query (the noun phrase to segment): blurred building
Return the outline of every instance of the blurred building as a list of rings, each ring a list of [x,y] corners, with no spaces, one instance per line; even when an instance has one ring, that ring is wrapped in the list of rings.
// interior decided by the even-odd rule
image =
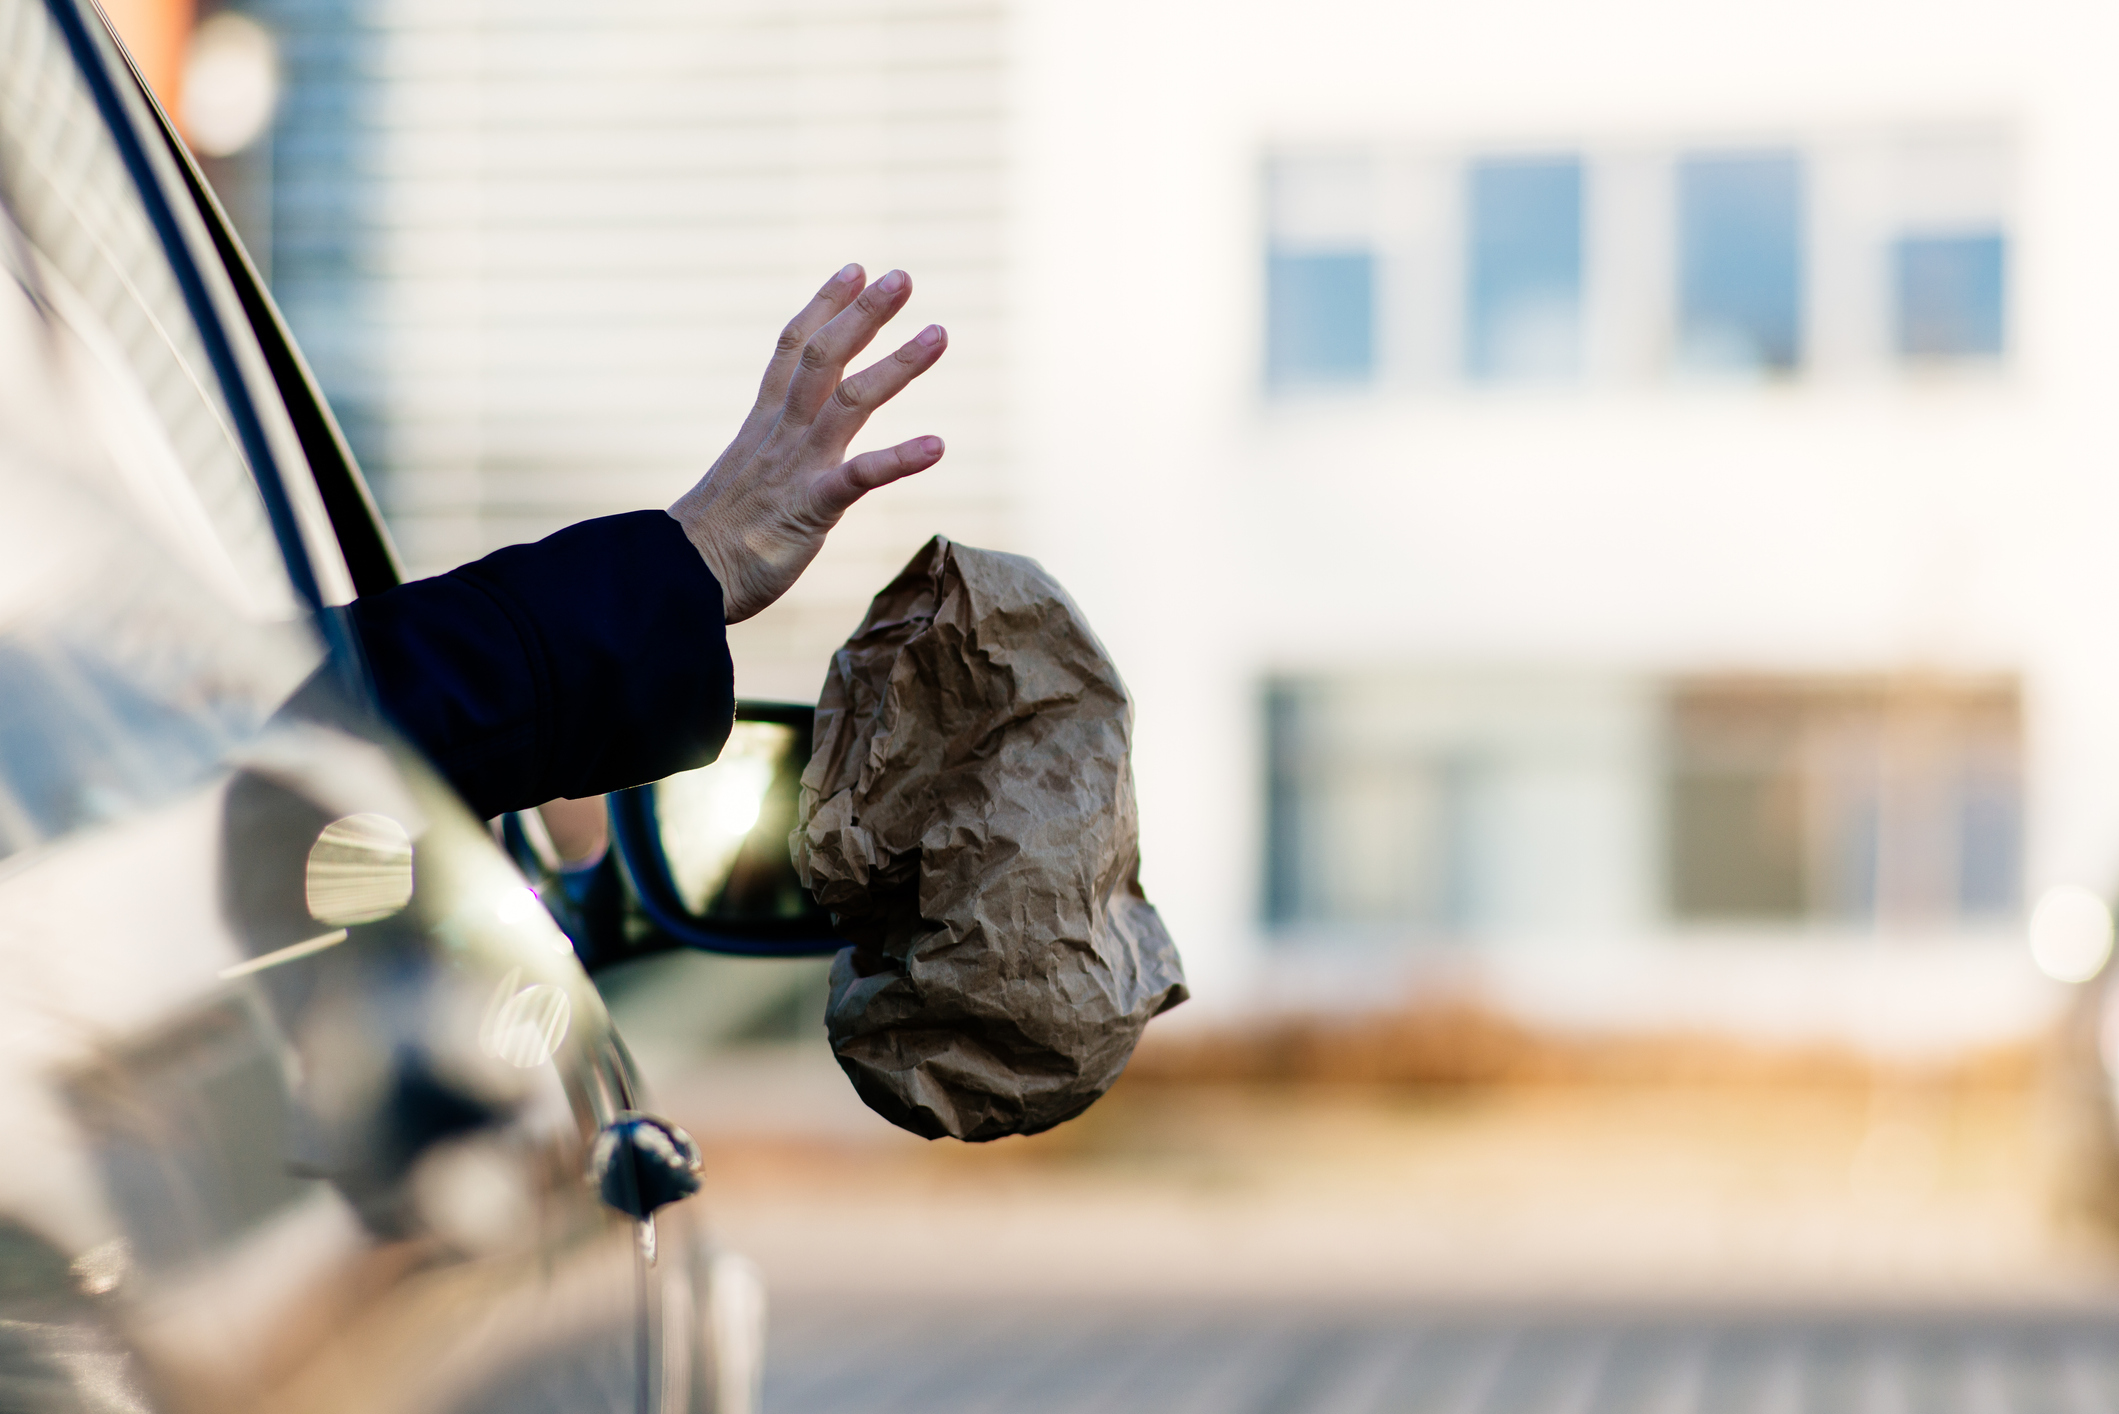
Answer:
[[[950,326],[949,359],[873,427],[873,443],[933,429],[952,441],[944,466],[859,508],[791,600],[737,631],[741,692],[805,696],[869,596],[931,531],[1037,554],[1077,592],[1136,689],[1147,883],[1179,934],[1206,1010],[1262,999],[1345,1006],[1446,986],[1558,1023],[1722,1027],[1919,1049],[2017,1033],[2057,1002],[2024,948],[2025,911],[2050,885],[2119,886],[2119,669],[2108,650],[2119,563],[2106,547],[2119,490],[2119,433],[2106,413],[2118,322],[2119,103],[2101,70],[2112,26],[2091,6],[1607,3],[1200,5],[1165,0],[751,1],[256,0],[280,42],[286,97],[268,146],[273,279],[376,481],[410,561],[432,570],[583,516],[672,500],[737,425],[777,326],[844,259],[915,272],[914,320]]]
[[[1004,539],[1008,376],[1004,17],[998,4],[882,7],[858,3],[671,4],[664,1],[262,0],[251,9],[281,36],[286,97],[274,135],[271,245],[276,292],[341,414],[412,568],[427,574],[588,516],[669,503],[702,474],[742,420],[780,327],[846,260],[918,273],[916,319],[944,321],[958,342],[950,375],[873,424],[876,438],[947,432],[952,475],[865,507],[782,614],[737,631],[751,696],[814,697],[829,653],[857,621],[866,600],[936,528],[978,544]]]

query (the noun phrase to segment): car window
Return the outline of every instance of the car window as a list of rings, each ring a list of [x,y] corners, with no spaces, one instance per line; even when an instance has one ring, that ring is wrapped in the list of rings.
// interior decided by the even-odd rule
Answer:
[[[172,459],[163,466],[163,510],[186,499],[205,534],[149,534],[154,496],[109,496],[126,475],[113,470],[112,424],[85,408],[80,386],[99,381],[144,403],[145,393],[65,355],[83,348],[54,318],[59,294],[5,205],[0,203],[0,862],[83,829],[169,802],[213,777],[318,666],[323,648],[305,620],[260,616],[229,555],[220,552],[220,578],[204,575],[220,545],[201,503]],[[283,574],[278,589],[259,571],[260,590],[292,602]]]
[[[101,504],[39,466],[22,466],[0,448],[0,559],[0,704],[0,860],[82,829],[174,800],[224,769],[229,756],[253,737],[310,670],[317,654],[300,625],[247,622],[158,552],[155,543],[112,524]]]
[[[26,248],[15,261],[68,342],[67,356],[86,376],[75,380],[104,429],[117,491],[141,510],[155,530],[253,617],[286,618],[299,608],[265,507],[210,359],[163,244],[63,38],[41,0],[0,0],[0,190]]]
[[[146,517],[95,492],[101,449],[90,425],[74,414],[65,364],[45,357],[54,346],[50,324],[8,262],[0,262],[0,604],[0,861],[74,832],[174,800],[218,773],[316,667],[321,650],[305,621],[257,621],[168,553],[169,539],[142,533]],[[0,209],[0,250],[19,251],[21,243]]]

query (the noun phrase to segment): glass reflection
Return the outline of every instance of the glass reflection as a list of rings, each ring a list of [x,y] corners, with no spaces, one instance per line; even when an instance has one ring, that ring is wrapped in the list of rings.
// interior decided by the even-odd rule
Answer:
[[[738,721],[715,764],[671,777],[656,786],[656,810],[672,877],[687,911],[701,916],[729,879],[744,844],[760,820],[761,810],[778,768],[795,743],[795,728],[777,722]]]
[[[403,825],[387,815],[365,812],[339,818],[324,827],[309,851],[305,877],[305,895],[310,915],[319,921],[340,926],[378,921],[398,913],[410,900],[414,891],[413,844]]]
[[[522,1069],[534,1069],[550,1060],[564,1040],[570,1027],[572,1007],[565,989],[549,983],[521,984],[521,969],[511,968],[496,988],[480,1028],[480,1047],[487,1055]]]

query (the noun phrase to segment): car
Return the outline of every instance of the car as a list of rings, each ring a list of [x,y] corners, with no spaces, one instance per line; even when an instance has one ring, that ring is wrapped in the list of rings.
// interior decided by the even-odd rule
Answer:
[[[783,844],[811,724],[806,706],[745,704],[722,764],[612,798],[613,850],[593,869],[568,868],[531,815],[481,822],[381,716],[343,606],[401,578],[386,530],[325,401],[198,169],[90,0],[0,0],[0,568],[0,1144],[0,1406],[11,1410],[744,1411],[755,1408],[763,1349],[764,1291],[754,1267],[714,1245],[697,1211],[698,1147],[653,1113],[590,970],[675,946],[769,955],[833,951],[830,922],[794,881]]]

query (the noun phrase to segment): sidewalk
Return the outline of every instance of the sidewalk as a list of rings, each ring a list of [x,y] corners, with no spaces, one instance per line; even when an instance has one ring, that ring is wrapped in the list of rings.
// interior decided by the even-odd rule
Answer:
[[[940,1300],[1064,1295],[1321,1301],[1714,1303],[1743,1305],[2098,1306],[2119,1295],[2119,1268],[2104,1237],[2059,1213],[2051,1145],[2032,1097],[2009,1087],[1882,1091],[1851,1087],[1573,1085],[1384,1089],[1122,1084],[1086,1116],[1047,1135],[976,1148],[904,1136],[864,1110],[818,1042],[738,1049],[656,1075],[659,1104],[700,1138],[707,1154],[706,1203],[723,1240],[761,1263],[777,1301],[924,1293]]]

